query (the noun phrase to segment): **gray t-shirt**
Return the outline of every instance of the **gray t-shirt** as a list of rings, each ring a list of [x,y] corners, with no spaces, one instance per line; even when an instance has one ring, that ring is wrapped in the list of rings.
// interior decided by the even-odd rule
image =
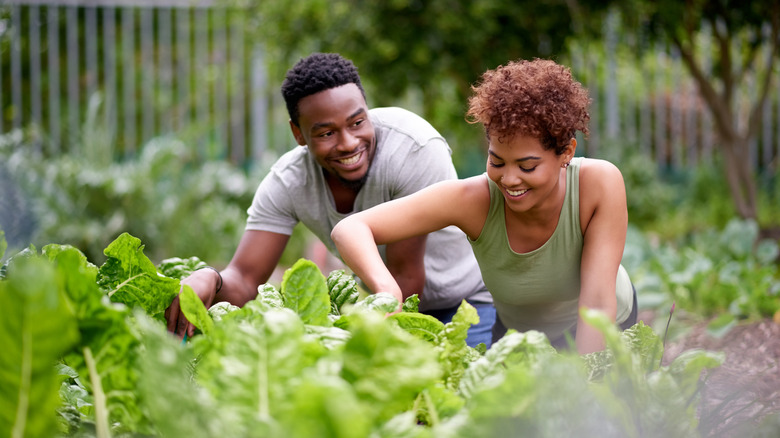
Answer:
[[[377,148],[366,182],[357,195],[354,206],[355,211],[361,211],[384,202],[411,194],[438,181],[458,178],[451,159],[451,150],[442,136],[426,121],[412,112],[399,108],[376,108],[368,111],[376,133]],[[336,223],[348,215],[338,212],[320,166],[309,152],[308,147],[302,146],[287,152],[275,163],[258,188],[248,212],[246,230],[261,230],[290,235],[297,223],[301,222],[319,238],[334,255],[339,255],[329,235]],[[485,287],[475,258],[464,233],[455,226],[429,234],[424,258],[426,279],[420,305],[420,310],[442,309],[457,306],[464,299],[479,302],[493,302]],[[385,252],[383,245],[378,248],[384,259]]]

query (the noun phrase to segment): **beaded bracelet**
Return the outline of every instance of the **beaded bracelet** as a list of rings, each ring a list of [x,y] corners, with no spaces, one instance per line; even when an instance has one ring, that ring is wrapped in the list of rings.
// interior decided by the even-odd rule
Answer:
[[[223,285],[223,279],[220,272],[215,268],[211,266],[206,266],[202,268],[199,269],[210,269],[217,273],[217,274],[219,278],[219,282],[215,292],[215,295],[220,292],[221,289]]]

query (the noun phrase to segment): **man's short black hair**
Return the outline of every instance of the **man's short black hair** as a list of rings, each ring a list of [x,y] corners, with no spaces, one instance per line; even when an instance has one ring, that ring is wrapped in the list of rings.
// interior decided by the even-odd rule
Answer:
[[[303,98],[319,92],[351,83],[356,84],[365,98],[365,93],[363,89],[357,69],[351,61],[335,53],[314,53],[297,62],[287,73],[281,89],[291,121],[297,126],[299,121],[298,103]]]

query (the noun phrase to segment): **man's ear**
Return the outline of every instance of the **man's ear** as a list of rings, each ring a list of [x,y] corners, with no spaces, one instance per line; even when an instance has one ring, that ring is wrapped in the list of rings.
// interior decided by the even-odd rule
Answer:
[[[307,143],[299,127],[292,122],[292,120],[289,120],[289,124],[293,135],[297,143],[301,146],[305,146]]]

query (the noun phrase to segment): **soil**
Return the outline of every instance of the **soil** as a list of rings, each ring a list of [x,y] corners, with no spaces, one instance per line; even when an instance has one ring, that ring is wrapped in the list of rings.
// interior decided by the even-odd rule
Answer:
[[[699,429],[703,437],[734,437],[771,436],[780,437],[780,320],[765,319],[760,321],[738,324],[720,338],[713,337],[706,331],[707,321],[696,324],[683,335],[666,343],[663,363],[667,364],[686,350],[698,348],[725,353],[725,362],[719,367],[702,372],[699,414]],[[639,315],[649,325],[653,318],[652,314]]]

